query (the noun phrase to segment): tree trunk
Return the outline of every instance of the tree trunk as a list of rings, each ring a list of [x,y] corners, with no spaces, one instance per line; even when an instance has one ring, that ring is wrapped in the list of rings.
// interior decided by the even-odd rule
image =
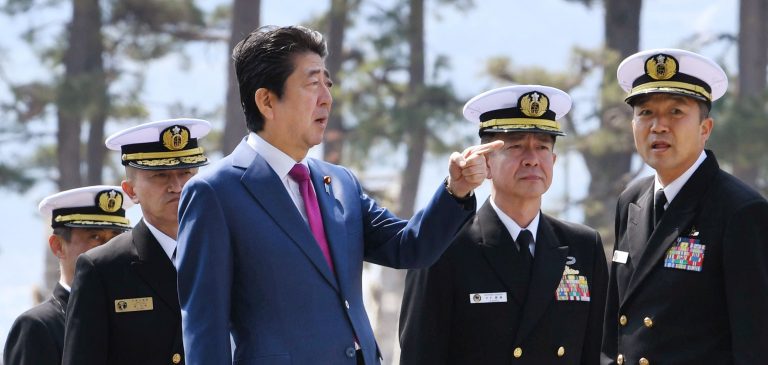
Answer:
[[[348,4],[347,0],[332,0],[329,20],[328,43],[328,56],[326,60],[326,65],[328,69],[332,80],[338,80],[338,76],[344,56],[343,53],[343,46],[348,13]],[[332,111],[324,137],[324,160],[331,163],[338,164],[341,162],[343,144],[345,136],[341,111],[341,100],[335,99]]]
[[[762,108],[762,104],[765,99],[766,87],[766,66],[768,66],[768,24],[766,24],[766,16],[768,16],[768,4],[763,0],[741,0],[739,12],[738,63],[739,72],[737,102],[738,108],[745,110],[757,110]],[[759,168],[750,157],[751,153],[749,144],[744,148],[739,144],[735,144],[733,173],[752,187],[758,188]]]
[[[101,13],[98,0],[73,0],[73,11],[72,20],[68,28],[68,45],[64,55],[64,72],[63,81],[58,91],[57,106],[58,129],[57,134],[57,163],[59,174],[58,186],[61,191],[82,186],[81,165],[81,122],[92,101],[94,85],[94,74],[102,74]],[[59,278],[58,260],[48,253],[45,263],[45,286],[51,290]]]
[[[410,217],[413,213],[426,147],[427,132],[426,127],[427,121],[423,119],[423,114],[418,111],[425,84],[424,45],[424,0],[410,0],[409,33],[409,80],[409,92],[406,107],[413,112],[405,114],[411,116],[412,120],[408,134],[407,160],[400,192],[400,198],[399,215],[404,218]]]
[[[403,106],[409,110],[407,114],[413,119],[408,132],[407,161],[400,189],[399,208],[398,215],[403,218],[410,218],[413,214],[426,147],[427,139],[426,120],[423,113],[419,113],[419,100],[423,94],[425,79],[424,50],[424,0],[409,0],[410,5],[409,26],[409,87],[409,94]],[[399,364],[399,346],[398,337],[399,309],[404,286],[405,270],[399,270],[383,269],[382,274],[381,285],[382,293],[381,297],[385,299],[380,303],[377,318],[377,337],[382,347],[382,354],[386,362],[392,364]]]
[[[609,248],[613,246],[613,223],[616,198],[629,181],[632,157],[634,153],[634,146],[630,122],[632,117],[631,110],[623,101],[624,95],[614,91],[617,87],[616,70],[620,61],[628,56],[637,52],[639,45],[641,0],[605,0],[605,33],[607,61],[604,70],[601,98],[601,118],[599,131],[590,136],[591,142],[580,150],[591,176],[587,201],[584,205],[585,223],[601,231],[605,245]]]
[[[233,63],[229,61],[228,72],[228,85],[226,97],[225,124],[224,131],[221,142],[221,149],[224,154],[228,154],[233,151],[243,137],[247,132],[244,114],[242,109],[238,84]],[[260,0],[234,0],[232,16],[231,32],[228,50],[228,60],[236,44],[252,31],[259,27],[260,21]]]
[[[738,59],[739,80],[738,85],[738,98],[742,101],[761,99],[766,89],[766,65],[768,65],[768,21],[765,17],[768,13],[768,4],[763,0],[741,0],[739,12]]]
[[[87,185],[99,185],[103,183],[103,177],[104,161],[107,151],[105,144],[104,130],[107,116],[108,105],[97,106],[102,110],[91,117],[89,125],[89,133],[86,158],[88,167],[87,178]],[[108,103],[108,96],[104,94],[104,103]],[[106,86],[104,90],[106,93]]]
[[[88,110],[89,130],[89,134],[86,153],[86,159],[88,168],[87,173],[87,185],[98,185],[103,183],[103,178],[104,160],[107,153],[107,149],[104,142],[105,141],[104,132],[106,120],[108,116],[110,105],[107,82],[103,68],[103,61],[102,56],[104,51],[100,36],[99,42],[93,44],[94,49],[89,53],[93,58],[94,69],[90,71],[92,78],[91,92],[93,96]],[[99,22],[99,29],[102,27]]]
[[[82,186],[82,180],[80,168],[81,163],[80,142],[81,123],[87,98],[83,97],[88,90],[90,72],[95,68],[94,59],[91,53],[95,50],[94,44],[102,42],[99,35],[100,25],[100,11],[98,0],[73,0],[73,16],[68,28],[68,45],[64,57],[64,77],[58,93],[57,103],[58,125],[58,147],[57,151],[59,175],[58,185],[60,190],[69,189]]]

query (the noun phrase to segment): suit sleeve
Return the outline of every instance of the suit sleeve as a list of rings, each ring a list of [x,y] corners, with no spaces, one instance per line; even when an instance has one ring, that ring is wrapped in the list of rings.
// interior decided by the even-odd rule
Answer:
[[[59,350],[49,328],[43,322],[36,318],[26,315],[22,315],[13,324],[7,338],[3,354],[3,364],[8,365],[26,365],[49,364],[58,364],[60,360]]]
[[[724,232],[723,251],[724,280],[726,289],[727,310],[731,325],[731,339],[735,364],[752,364],[764,362],[763,348],[768,342],[768,315],[765,310],[768,306],[768,224],[768,204],[764,199],[746,205],[731,217]]]
[[[109,321],[108,305],[102,277],[87,254],[82,254],[77,260],[74,279],[68,305],[62,365],[106,364],[109,339],[109,334],[107,325]]]
[[[452,294],[452,280],[449,276],[451,272],[447,263],[443,261],[445,257],[433,266],[427,269],[409,270],[406,276],[405,287],[399,324],[399,336],[401,349],[400,364],[405,365],[434,364],[438,365],[448,363],[448,353],[453,309]]]
[[[187,365],[207,365],[232,364],[230,340],[230,314],[233,261],[229,230],[222,207],[214,191],[208,183],[202,180],[192,180],[183,188],[179,209],[179,227],[177,260],[179,300],[182,312],[182,331]]]
[[[605,311],[606,296],[608,279],[607,264],[601,238],[598,232],[595,232],[595,241],[592,276],[592,281],[590,289],[591,301],[590,299],[589,319],[588,319],[581,364],[586,365],[598,364],[600,360],[601,343],[603,335],[603,322]]]
[[[409,220],[405,221],[395,216],[388,210],[380,206],[363,192],[356,179],[352,178],[356,183],[361,199],[364,229],[365,259],[370,262],[399,269],[408,268],[424,268],[433,264],[448,246],[462,226],[476,213],[476,199],[474,195],[468,203],[460,203],[446,191],[445,187],[441,184],[426,207],[417,213]]]

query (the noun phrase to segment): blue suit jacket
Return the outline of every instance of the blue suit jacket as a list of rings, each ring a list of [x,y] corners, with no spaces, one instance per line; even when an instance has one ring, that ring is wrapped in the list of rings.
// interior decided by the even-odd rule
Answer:
[[[475,213],[474,198],[470,207],[461,205],[441,186],[426,208],[408,221],[401,220],[366,195],[352,173],[345,168],[312,159],[308,162],[335,268],[335,275],[331,272],[315,240],[278,177],[264,159],[243,141],[233,153],[189,181],[182,192],[179,217],[178,282],[187,365],[230,364],[230,332],[235,342],[234,364],[355,364],[354,339],[359,342],[367,364],[379,364],[379,351],[363,304],[361,279],[364,260],[396,268],[426,267],[435,262],[460,228]],[[331,183],[324,184],[324,176],[330,176]]]

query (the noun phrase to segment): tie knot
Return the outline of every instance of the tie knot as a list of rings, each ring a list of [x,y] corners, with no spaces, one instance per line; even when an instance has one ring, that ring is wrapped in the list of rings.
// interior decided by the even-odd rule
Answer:
[[[302,164],[296,163],[289,172],[289,176],[295,181],[301,183],[309,180],[310,174],[308,168]]]
[[[530,244],[534,242],[533,237],[531,231],[527,230],[522,230],[519,234],[517,240],[518,246],[521,248],[519,249],[528,248]]]

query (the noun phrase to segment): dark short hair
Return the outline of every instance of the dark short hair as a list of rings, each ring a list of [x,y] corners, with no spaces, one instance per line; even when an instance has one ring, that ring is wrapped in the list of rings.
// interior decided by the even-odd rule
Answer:
[[[232,56],[239,87],[240,96],[248,130],[254,132],[262,131],[264,124],[264,119],[255,103],[254,96],[256,91],[261,88],[265,88],[275,93],[280,99],[283,95],[285,82],[295,69],[294,56],[309,52],[315,53],[324,59],[327,54],[326,43],[321,33],[301,26],[263,26],[253,31],[235,46]]]
[[[62,238],[65,242],[70,242],[72,237],[72,227],[68,227],[64,226],[66,227],[59,227],[53,228],[53,234],[58,236]]]

